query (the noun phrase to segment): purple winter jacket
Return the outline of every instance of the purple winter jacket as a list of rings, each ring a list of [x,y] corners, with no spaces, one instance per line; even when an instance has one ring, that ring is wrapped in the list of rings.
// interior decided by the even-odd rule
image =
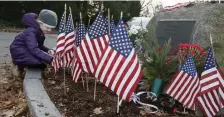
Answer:
[[[11,56],[13,60],[16,65],[33,65],[47,63],[51,63],[53,57],[49,55],[46,52],[50,49],[46,48],[43,44],[44,44],[45,37],[43,32],[40,28],[39,24],[35,21],[38,17],[38,15],[34,13],[28,13],[24,15],[22,19],[22,23],[24,24],[26,29],[18,35],[17,35],[13,41],[10,46],[10,50]]]

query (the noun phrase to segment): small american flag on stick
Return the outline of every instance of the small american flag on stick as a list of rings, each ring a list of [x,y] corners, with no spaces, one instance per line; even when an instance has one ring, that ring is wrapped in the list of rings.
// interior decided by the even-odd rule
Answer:
[[[224,101],[223,84],[224,82],[223,77],[223,73],[221,69],[217,66],[212,47],[210,47],[208,53],[205,64],[204,70],[202,73],[200,82],[201,86],[201,89],[200,94],[197,99],[198,99],[199,105],[205,116],[212,117],[214,116],[219,112],[222,107],[223,109]]]
[[[74,52],[74,56],[75,54],[74,60],[73,58],[74,63],[73,64],[72,71],[73,81],[74,79],[76,83],[79,78],[81,71],[82,71],[81,64],[78,60],[77,62],[77,57],[75,57],[79,55],[77,55],[77,50],[75,47]],[[81,20],[76,30],[76,47],[78,47],[80,46],[81,42],[84,37],[86,33],[85,31],[85,27],[83,23],[82,22]]]
[[[111,89],[114,92],[122,99],[129,101],[131,96],[135,90],[142,76],[142,72],[141,67],[131,41],[127,32],[124,24],[122,20],[121,20],[118,25],[111,34],[109,44],[106,48],[103,55],[99,61],[98,65],[95,67],[96,71],[95,70],[94,76],[107,87]]]
[[[187,60],[185,62],[181,68],[176,75],[172,79],[168,85],[166,90],[165,92],[172,97],[182,103],[184,107],[189,108],[194,110],[195,108],[195,101],[200,90],[200,85],[199,78],[197,74],[196,68],[193,60],[191,56],[188,56]]]
[[[72,16],[73,15],[69,14],[66,28],[65,44],[64,47],[64,53],[63,58],[64,56],[64,61],[65,67],[71,67],[73,58],[74,57],[74,53],[75,39],[75,35],[76,37],[73,27],[73,21]]]
[[[108,38],[108,33],[106,25],[107,22],[103,16],[101,12],[100,11],[97,17],[93,23],[89,28],[88,32],[85,36],[85,37],[81,42],[81,43],[77,48],[77,56],[76,56],[78,60],[82,65],[82,69],[86,72],[88,73],[92,73],[94,72],[94,68],[97,64],[99,59],[102,55],[102,53],[105,49],[105,48],[108,43],[109,37]]]
[[[52,62],[52,66],[54,67],[55,74],[59,68],[63,66],[62,61],[63,60],[62,55],[64,51],[65,37],[66,33],[65,32],[65,23],[66,25],[65,21],[66,23],[65,16],[66,18],[66,13],[64,10],[64,14],[63,12],[59,26],[59,33],[57,38],[56,51],[55,55]]]

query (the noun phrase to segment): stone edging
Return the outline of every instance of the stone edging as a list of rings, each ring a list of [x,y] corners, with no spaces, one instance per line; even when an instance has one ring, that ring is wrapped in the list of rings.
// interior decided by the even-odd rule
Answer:
[[[62,117],[61,113],[58,110],[50,99],[48,95],[45,90],[41,81],[41,73],[42,71],[40,69],[28,68],[26,72],[25,77],[23,83],[24,92],[26,96],[26,98],[30,113],[32,117]]]

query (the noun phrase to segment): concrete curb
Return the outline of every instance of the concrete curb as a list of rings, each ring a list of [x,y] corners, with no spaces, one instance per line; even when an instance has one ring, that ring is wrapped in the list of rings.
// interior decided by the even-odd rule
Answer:
[[[25,77],[23,82],[23,86],[26,97],[27,102],[30,112],[31,116],[34,117],[62,117],[61,113],[58,110],[50,99],[48,95],[45,90],[41,81],[41,73],[42,71],[40,69],[28,68],[26,72]]]

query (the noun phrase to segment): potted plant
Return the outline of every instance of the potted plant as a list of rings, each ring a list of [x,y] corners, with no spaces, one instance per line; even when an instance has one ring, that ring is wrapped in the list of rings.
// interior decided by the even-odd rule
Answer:
[[[138,57],[140,60],[143,70],[143,82],[145,90],[148,90],[151,86],[152,91],[156,94],[160,93],[163,87],[164,83],[168,81],[177,70],[178,66],[178,61],[175,56],[170,54],[171,50],[171,39],[170,39],[166,42],[165,42],[163,46],[159,46],[154,42],[156,41],[147,39],[147,30],[142,28],[139,26],[132,26],[132,27],[129,31],[129,35],[131,39],[134,44]]]
[[[157,46],[151,47],[151,51],[149,51],[145,52],[143,62],[143,77],[151,81],[152,83],[152,87],[151,91],[154,93],[158,95],[161,92],[164,85],[164,82],[166,82],[170,80],[177,70],[178,66],[177,57],[174,55],[170,55],[171,49],[171,39],[170,39],[166,42],[165,42],[163,46]]]

